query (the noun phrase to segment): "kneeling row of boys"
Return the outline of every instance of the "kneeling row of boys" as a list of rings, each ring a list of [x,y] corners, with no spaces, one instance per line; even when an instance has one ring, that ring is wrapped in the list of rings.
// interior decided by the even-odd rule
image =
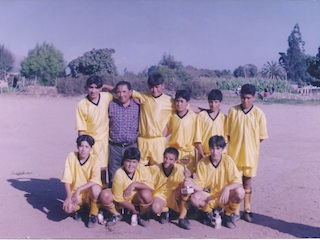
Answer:
[[[80,220],[85,209],[90,209],[87,226],[92,227],[99,223],[104,224],[104,216],[99,208],[106,212],[107,220],[106,226],[112,226],[124,216],[119,213],[120,209],[124,210],[131,221],[131,225],[139,225],[147,227],[152,212],[162,224],[169,222],[169,212],[180,212],[178,225],[182,228],[191,229],[190,223],[186,216],[190,204],[197,209],[202,210],[204,223],[213,227],[217,224],[216,219],[222,217],[222,224],[229,228],[235,228],[235,221],[240,217],[236,213],[245,194],[242,184],[242,178],[233,160],[227,155],[223,153],[226,143],[222,136],[214,136],[209,139],[210,154],[199,161],[196,173],[196,179],[192,179],[188,169],[177,163],[179,156],[177,149],[168,146],[163,155],[163,163],[147,167],[139,163],[141,154],[137,148],[130,148],[125,151],[122,166],[116,171],[112,185],[112,189],[102,189],[99,164],[94,155],[90,154],[95,139],[88,135],[82,135],[77,138],[78,151],[70,153],[67,159],[62,179],[66,192],[66,198],[63,204],[63,209],[66,213],[73,214],[74,219]],[[182,188],[192,188],[195,192],[181,191]]]

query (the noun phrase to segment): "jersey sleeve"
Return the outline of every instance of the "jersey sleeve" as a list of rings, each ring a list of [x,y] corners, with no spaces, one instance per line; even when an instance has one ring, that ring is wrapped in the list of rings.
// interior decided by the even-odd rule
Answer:
[[[61,182],[66,183],[72,184],[73,179],[72,174],[71,167],[72,169],[71,165],[71,161],[72,155],[74,153],[70,153],[68,156],[67,160],[66,161],[64,171],[62,177]]]
[[[102,186],[101,177],[101,170],[99,161],[95,158],[92,169],[92,175],[90,181],[94,182],[100,185],[101,186]]]
[[[123,193],[124,195],[123,182],[122,175],[121,173],[122,169],[118,169],[115,174],[112,184],[112,189],[113,197],[115,202],[120,202],[118,203],[124,202],[124,200]]]
[[[79,102],[77,107],[76,114],[76,130],[80,131],[84,131],[87,130],[87,121],[85,111],[83,105],[83,101]]]
[[[265,115],[262,111],[261,116],[261,118],[259,122],[260,132],[260,140],[262,140],[268,138],[267,128],[267,124]]]

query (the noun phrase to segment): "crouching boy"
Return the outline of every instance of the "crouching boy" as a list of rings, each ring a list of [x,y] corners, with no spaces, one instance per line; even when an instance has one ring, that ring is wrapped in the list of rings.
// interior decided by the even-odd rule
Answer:
[[[124,152],[123,161],[122,167],[116,171],[113,181],[112,190],[114,201],[124,208],[130,210],[131,214],[132,212],[131,223],[132,225],[136,225],[136,220],[142,226],[147,227],[149,224],[149,215],[148,209],[151,204],[153,199],[152,194],[153,186],[151,176],[149,169],[142,164],[139,164],[140,160],[140,153],[138,149],[134,147],[130,147]]]
[[[89,154],[95,141],[90,135],[81,135],[76,140],[78,152],[71,152],[68,156],[65,166],[63,176],[61,181],[64,183],[66,192],[66,198],[63,204],[63,210],[67,213],[74,213],[73,217],[77,220],[81,219],[80,212],[83,209],[84,205],[88,204],[90,208],[88,227],[93,227],[97,222],[97,217],[99,209],[97,204],[97,200],[101,191],[101,181],[100,164],[96,157]]]
[[[226,145],[225,141],[223,136],[214,135],[216,136],[211,137],[209,141],[210,155],[205,157],[199,161],[197,168],[196,175],[197,177],[194,184],[190,179],[188,184],[194,188],[195,192],[190,199],[192,205],[204,211],[206,216],[206,222],[213,226],[214,225],[213,210],[218,207],[225,209],[222,218],[222,224],[229,228],[235,228],[235,219],[234,214],[244,197],[244,191],[242,184],[241,176],[232,158],[227,155],[222,153]]]
[[[172,147],[168,147],[164,153],[163,159],[163,163],[151,166],[150,169],[153,179],[154,186],[153,195],[154,198],[152,206],[152,211],[160,217],[160,223],[164,224],[169,222],[169,208],[177,212],[180,212],[179,223],[185,218],[187,213],[187,209],[186,202],[182,199],[181,192],[181,188],[183,185],[185,179],[185,175],[183,166],[177,163],[179,153],[177,149]]]

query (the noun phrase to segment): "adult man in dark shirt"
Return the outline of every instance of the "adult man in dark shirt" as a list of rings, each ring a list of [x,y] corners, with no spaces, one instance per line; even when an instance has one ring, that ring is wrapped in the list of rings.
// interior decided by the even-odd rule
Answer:
[[[109,151],[110,149],[108,171],[109,175],[109,185],[111,188],[113,178],[116,170],[121,167],[123,155],[126,149],[130,147],[137,147],[138,127],[140,106],[131,98],[132,94],[132,89],[130,83],[125,81],[120,81],[114,89],[118,99],[116,99],[110,103],[109,108]]]

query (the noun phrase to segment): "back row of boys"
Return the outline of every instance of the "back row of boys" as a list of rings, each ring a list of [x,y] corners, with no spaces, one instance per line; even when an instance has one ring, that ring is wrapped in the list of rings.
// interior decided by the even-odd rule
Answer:
[[[249,222],[253,221],[250,210],[251,188],[251,178],[256,176],[260,142],[267,137],[266,120],[262,111],[254,105],[255,86],[248,84],[241,87],[241,104],[230,109],[227,117],[219,111],[222,95],[221,90],[213,90],[208,94],[209,110],[200,112],[198,116],[191,110],[198,112],[200,108],[189,106],[190,94],[186,89],[177,91],[174,103],[172,98],[164,94],[164,79],[159,73],[148,77],[149,93],[141,93],[131,90],[131,84],[123,81],[116,84],[115,90],[117,97],[114,101],[110,93],[101,92],[102,87],[112,90],[111,86],[103,85],[100,77],[94,76],[87,79],[88,95],[79,102],[77,110],[77,129],[80,137],[76,140],[79,152],[69,154],[62,180],[65,184],[67,195],[63,208],[68,213],[75,212],[74,217],[78,218],[81,203],[90,202],[89,227],[97,222],[98,205],[97,201],[100,195],[100,203],[113,215],[108,224],[114,223],[121,218],[112,200],[130,210],[133,215],[137,214],[139,224],[146,226],[148,222],[147,208],[152,204],[152,209],[160,218],[161,223],[169,221],[168,207],[179,212],[179,226],[190,230],[190,224],[186,216],[188,198],[192,205],[201,209],[206,213],[205,218],[208,224],[213,223],[212,210],[218,206],[225,210],[223,216],[223,224],[230,228],[235,227],[234,221],[240,216],[239,205],[244,197],[244,211],[242,217]],[[83,144],[89,149],[93,146],[93,152],[100,161],[101,173],[97,172],[97,167],[89,163],[90,153],[81,155]],[[112,190],[106,189],[101,192],[101,182],[98,176],[101,176],[102,184],[106,184],[106,168],[109,167],[109,185],[113,182]],[[189,171],[184,171],[182,166],[175,163],[184,157],[192,160],[188,165]],[[195,194],[181,195],[180,189],[187,186],[195,188]],[[196,147],[202,160],[196,166],[194,146]],[[228,152],[231,158],[222,152],[227,142],[229,143]],[[84,182],[75,184],[75,180],[79,179],[80,171]],[[196,171],[196,179],[187,177]],[[139,105],[131,99],[131,96],[139,100]],[[165,137],[171,135],[168,142]],[[153,165],[150,169],[144,166]],[[108,144],[110,148],[110,157],[108,151]],[[141,164],[135,165],[137,160]]]

